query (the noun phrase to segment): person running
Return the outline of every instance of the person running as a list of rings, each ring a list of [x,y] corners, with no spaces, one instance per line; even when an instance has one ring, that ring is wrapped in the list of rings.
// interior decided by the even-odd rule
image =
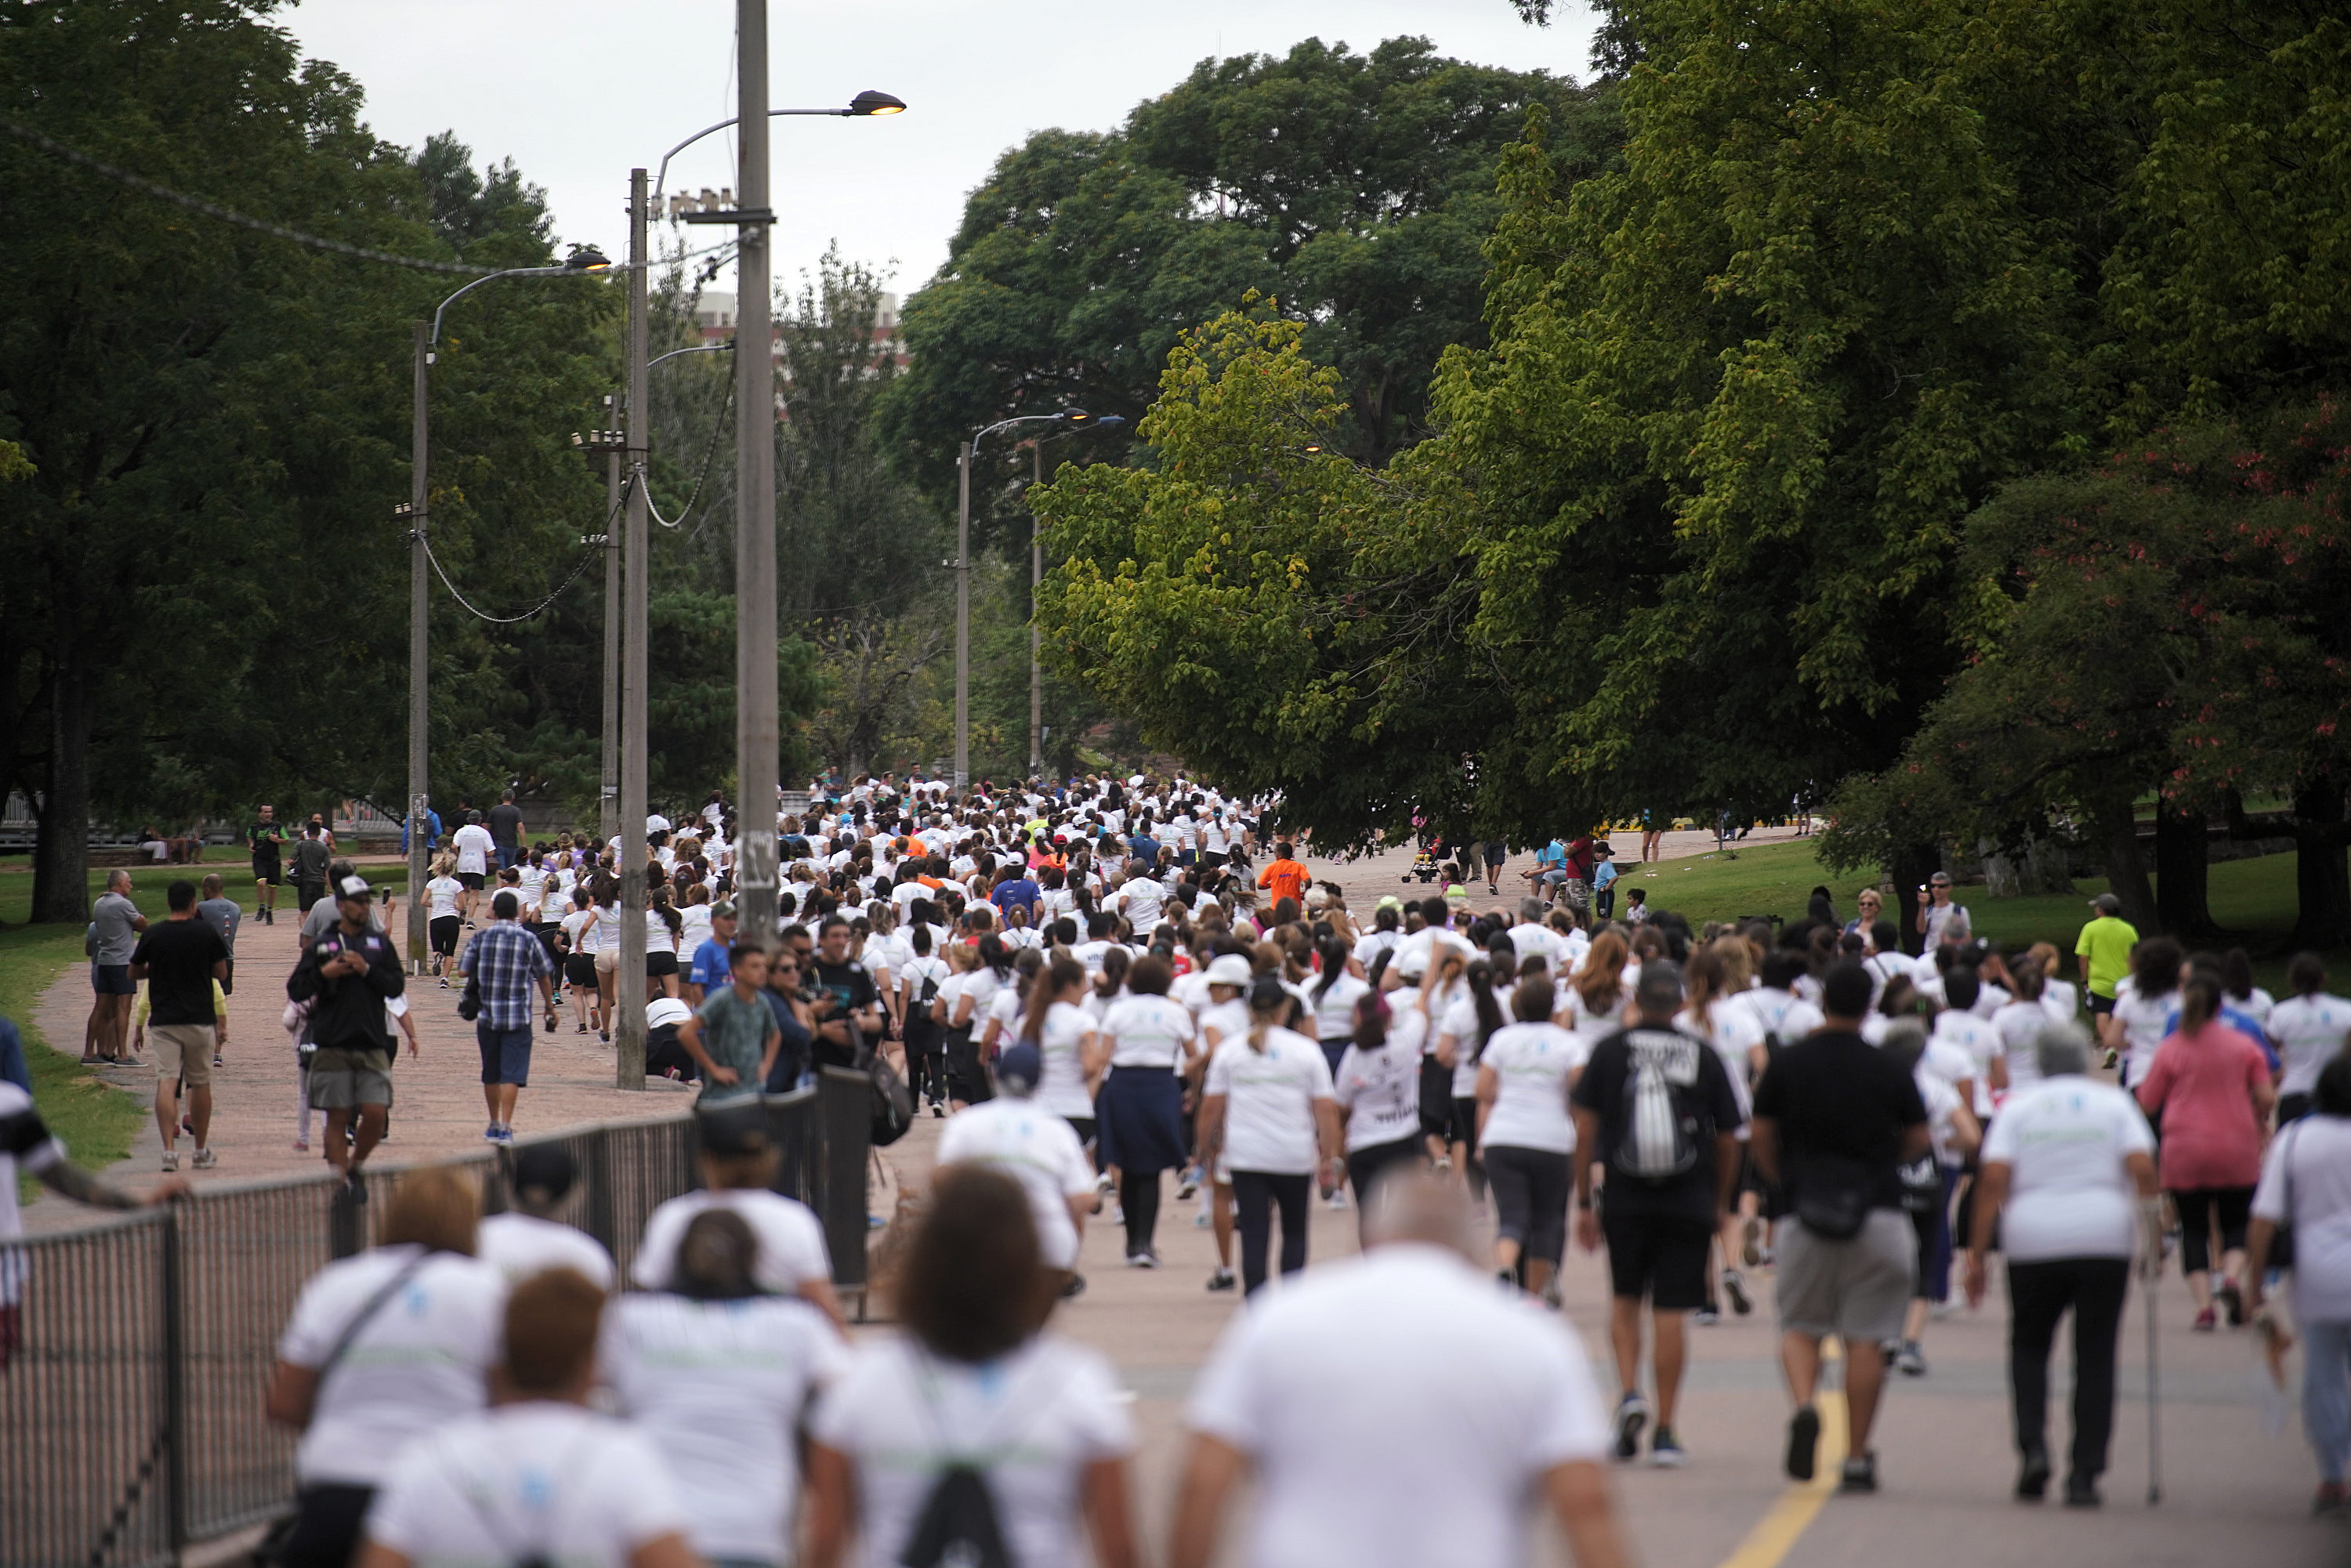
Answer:
[[[270,1419],[297,1428],[295,1524],[277,1560],[287,1568],[350,1568],[371,1504],[405,1447],[485,1406],[486,1375],[497,1357],[506,1281],[475,1256],[480,1195],[466,1175],[446,1166],[409,1172],[399,1177],[372,1249],[329,1264],[304,1285],[285,1329],[264,1407]]]
[[[792,1562],[799,1486],[798,1433],[816,1395],[847,1370],[848,1348],[824,1315],[803,1301],[767,1294],[758,1282],[758,1238],[739,1214],[716,1207],[696,1215],[681,1236],[670,1291],[623,1295],[608,1306],[601,1369],[617,1413],[652,1440],[673,1478],[688,1519],[687,1542],[705,1563],[767,1568]]]
[[[2351,1509],[2351,1056],[2329,1058],[2312,1084],[2309,1111],[2272,1142],[2254,1200],[2248,1245],[2246,1304],[2273,1337],[2274,1354],[2282,1358],[2293,1338],[2263,1312],[2263,1283],[2268,1269],[2281,1262],[2279,1239],[2291,1228],[2294,1319],[2304,1341],[2303,1414],[2305,1432],[2321,1470],[2313,1512],[2339,1517]]]
[[[1085,1289],[1077,1270],[1084,1223],[1095,1206],[1096,1180],[1079,1135],[1068,1119],[1043,1103],[1040,1083],[1051,1068],[1034,1040],[1022,1040],[1003,1051],[996,1069],[998,1094],[987,1102],[956,1112],[943,1129],[935,1158],[940,1166],[982,1165],[998,1166],[1019,1181],[1029,1198],[1041,1265],[1053,1273],[1057,1292],[1071,1296]]]
[[[1303,864],[1292,858],[1294,846],[1287,840],[1275,843],[1275,858],[1266,865],[1255,880],[1255,886],[1267,890],[1268,906],[1278,906],[1284,898],[1291,900],[1297,907],[1302,908],[1305,890],[1311,880],[1311,873]]]
[[[475,906],[496,858],[496,845],[478,811],[466,811],[465,823],[452,837],[455,873],[464,889],[459,903],[460,913],[468,927],[475,923]]]
[[[295,885],[298,911],[307,917],[313,906],[328,896],[333,857],[321,825],[316,820],[304,825],[292,854],[291,878]]]
[[[384,1003],[403,994],[404,980],[393,944],[371,924],[372,888],[356,873],[343,880],[337,890],[338,924],[310,946],[287,982],[290,1000],[311,1004],[307,1034],[314,1048],[307,1078],[308,1103],[325,1112],[325,1153],[355,1201],[364,1201],[360,1168],[384,1134],[392,1100],[392,1071],[395,1053]],[[415,1035],[408,1036],[411,1059],[420,1054]]]
[[[1368,1238],[1370,1193],[1384,1176],[1397,1169],[1416,1166],[1422,1159],[1418,1098],[1422,1038],[1426,1021],[1416,1009],[1401,1004],[1395,1010],[1379,991],[1367,988],[1355,1003],[1353,1030],[1333,1076],[1333,1097],[1343,1119],[1347,1171],[1358,1214],[1359,1242]],[[1374,974],[1384,967],[1375,959]]]
[[[1058,952],[1042,963],[1029,988],[1019,1019],[1019,1040],[1040,1049],[1043,1068],[1034,1093],[1038,1108],[1066,1118],[1083,1145],[1094,1143],[1096,1124],[1093,1085],[1101,1080],[1109,1050],[1081,1003],[1089,989],[1085,967],[1065,954]]]
[[[800,1568],[842,1568],[856,1540],[864,1563],[1018,1563],[1023,1568],[1139,1568],[1127,1470],[1135,1442],[1131,1415],[1109,1363],[1097,1352],[1042,1332],[1055,1298],[1051,1274],[1042,1261],[1030,1203],[1010,1176],[985,1166],[950,1166],[939,1171],[895,1279],[895,1308],[904,1333],[872,1342],[821,1397],[810,1426],[807,1543]]]
[[[264,804],[258,808],[258,820],[248,828],[246,834],[256,887],[256,918],[264,925],[274,925],[274,909],[277,888],[282,881],[282,852],[287,841],[285,827],[276,820],[273,805]]]
[[[685,1540],[689,1519],[673,1487],[667,1457],[643,1431],[589,1407],[599,1381],[597,1351],[606,1307],[605,1293],[572,1270],[555,1270],[517,1284],[500,1313],[502,1353],[491,1376],[493,1405],[422,1437],[397,1458],[366,1521],[367,1544],[355,1568],[465,1568],[483,1563],[627,1564],[627,1568],[694,1568],[699,1560]]]
[[[507,1212],[485,1217],[477,1227],[476,1253],[512,1284],[552,1268],[569,1268],[603,1290],[611,1290],[617,1275],[612,1257],[599,1240],[560,1219],[578,1179],[578,1162],[560,1143],[539,1143],[522,1149],[514,1158],[507,1183],[512,1206]]]
[[[2007,1096],[1984,1141],[1962,1282],[1970,1307],[1981,1304],[1995,1222],[2000,1222],[2011,1305],[2010,1377],[2020,1469],[2015,1491],[2020,1500],[2041,1500],[2053,1472],[2046,1437],[2049,1359],[2059,1319],[2073,1312],[2073,1442],[2064,1500],[2069,1506],[2095,1507],[2109,1451],[2121,1325],[2136,1237],[2147,1228],[2149,1260],[2159,1262],[2153,1134],[2127,1092],[2088,1078],[2092,1047],[2078,1025],[2046,1024],[2035,1043],[2037,1071],[2032,1086]]]
[[[673,1290],[682,1237],[695,1217],[715,1207],[739,1214],[760,1239],[755,1274],[761,1288],[773,1295],[800,1297],[838,1325],[842,1319],[822,1225],[808,1206],[771,1189],[781,1163],[764,1110],[754,1103],[697,1113],[695,1126],[697,1166],[703,1187],[662,1203],[648,1218],[630,1275],[636,1286],[650,1291]]]
[[[458,967],[478,988],[480,1010],[475,1021],[481,1061],[481,1082],[490,1120],[484,1135],[487,1143],[511,1145],[514,1136],[513,1119],[520,1088],[527,1087],[533,1041],[532,1019],[534,992],[551,1008],[555,966],[537,936],[520,922],[518,895],[511,889],[501,889],[491,901],[492,923],[469,940]]]
[[[2291,960],[2286,976],[2291,995],[2273,1007],[2265,1028],[2280,1057],[2277,1121],[2281,1128],[2310,1113],[2319,1072],[2351,1042],[2351,1001],[2326,992],[2327,976],[2323,958],[2314,952],[2301,952]]]
[[[211,1169],[218,1163],[208,1139],[214,1108],[211,1072],[216,1041],[215,984],[228,977],[227,947],[212,925],[196,916],[197,887],[182,880],[167,888],[168,919],[144,932],[131,956],[129,974],[133,982],[145,981],[149,985],[150,1030],[157,1075],[154,1113],[162,1144],[162,1169],[168,1173],[179,1169],[180,1097],[184,1087],[194,1148],[193,1169]]]
[[[1521,1563],[1531,1557],[1527,1514],[1537,1506],[1558,1521],[1578,1568],[1616,1568],[1630,1562],[1599,1463],[1609,1441],[1606,1418],[1576,1338],[1526,1305],[1494,1293],[1474,1264],[1468,1196],[1458,1183],[1399,1169],[1382,1182],[1366,1206],[1366,1254],[1323,1268],[1230,1322],[1194,1388],[1184,1419],[1191,1434],[1175,1511],[1169,1559],[1175,1568],[1208,1568],[1245,1479],[1256,1480],[1245,1544],[1233,1560],[1257,1568],[1329,1563],[1358,1568]]]
[[[2276,1095],[2266,1056],[2257,1042],[2219,1020],[2222,993],[2216,978],[2198,971],[2181,985],[2179,1028],[2163,1040],[2135,1091],[2140,1105],[2161,1129],[2159,1166],[2162,1187],[2173,1205],[2181,1231],[2181,1261],[2197,1312],[2194,1328],[2206,1333],[2216,1328],[2216,1301],[2234,1327],[2244,1320],[2241,1280],[2252,1199],[2261,1174],[2262,1141]],[[2216,1282],[2212,1267],[2216,1231],[2220,1264]]]
[[[599,929],[601,918],[586,886],[575,886],[570,894],[571,908],[560,920],[560,942],[564,951],[563,976],[574,1012],[578,1033],[586,1034],[595,1028],[604,1028],[598,988],[596,955],[601,944]]]
[[[1797,1481],[1813,1479],[1821,1422],[1813,1398],[1819,1378],[1822,1341],[1834,1333],[1843,1340],[1850,1437],[1839,1487],[1849,1493],[1877,1490],[1876,1457],[1869,1443],[1886,1366],[1881,1345],[1900,1338],[1916,1272],[1916,1238],[1903,1204],[1900,1166],[1930,1152],[1927,1111],[1912,1073],[1865,1040],[1858,1031],[1870,1006],[1873,977],[1862,965],[1845,961],[1823,977],[1823,1029],[1780,1051],[1757,1087],[1750,1151],[1761,1176],[1784,1186],[1793,1221],[1781,1229],[1776,1260],[1782,1366],[1795,1407],[1790,1425],[1785,1469]]]
[[[2147,1076],[2158,1051],[2168,1032],[2170,1017],[2180,1009],[2179,990],[2186,956],[2179,943],[2168,937],[2153,937],[2140,943],[2131,955],[2131,974],[2118,986],[2113,1006],[2098,1021],[2101,1043],[2106,1048],[2106,1065],[2118,1066],[2123,1087],[2135,1090]]]
[[[2100,894],[2089,903],[2094,915],[2079,931],[2074,950],[2088,1006],[2095,1022],[2114,1011],[2118,997],[2118,984],[2130,973],[2132,952],[2140,940],[2136,927],[2120,918],[2121,900],[2112,892]]]
[[[1614,1417],[1614,1456],[1622,1462],[1635,1459],[1653,1407],[1639,1391],[1643,1301],[1650,1307],[1656,1424],[1651,1462],[1666,1469],[1686,1462],[1676,1423],[1687,1352],[1687,1316],[1705,1305],[1707,1257],[1738,1178],[1740,1106],[1721,1058],[1708,1044],[1674,1025],[1684,998],[1680,967],[1661,957],[1643,964],[1632,993],[1636,1020],[1594,1045],[1571,1095],[1575,1135],[1572,1157],[1577,1244],[1589,1253],[1606,1240],[1611,1281],[1611,1339],[1621,1392]],[[1594,1211],[1594,1167],[1605,1170],[1605,1206]]]
[[[1475,1090],[1478,1146],[1496,1211],[1494,1263],[1504,1284],[1549,1299],[1564,1248],[1576,1132],[1569,1110],[1570,1096],[1588,1054],[1576,1035],[1549,1020],[1554,995],[1552,980],[1538,973],[1519,983],[1511,1009],[1520,1020],[1493,1031],[1479,1057]]]
[[[444,854],[435,861],[424,891],[427,901],[428,936],[433,973],[439,977],[441,988],[449,988],[449,977],[458,948],[464,924],[465,885],[455,874],[454,858]]]
[[[1931,1146],[1928,1154],[1902,1166],[1904,1205],[1917,1237],[1917,1261],[1913,1289],[1899,1342],[1881,1348],[1905,1376],[1927,1375],[1922,1341],[1935,1304],[1948,1298],[1952,1247],[1949,1226],[1950,1199],[1961,1165],[1978,1152],[1981,1131],[1959,1085],[1927,1064],[1928,1036],[1920,1019],[1897,1019],[1881,1039],[1880,1049],[1893,1061],[1911,1071],[1928,1113]]]
[[[1345,1174],[1330,1067],[1313,1042],[1276,1023],[1293,1005],[1292,994],[1272,975],[1258,976],[1248,993],[1249,1026],[1240,1035],[1219,1043],[1209,1063],[1198,1115],[1197,1146],[1223,1157],[1230,1171],[1241,1246],[1243,1291],[1253,1295],[1266,1283],[1272,1209],[1279,1206],[1282,1236],[1280,1271],[1290,1276],[1305,1269],[1310,1192],[1319,1168],[1326,1192]]]
[[[1107,1005],[1097,1027],[1098,1037],[1108,1043],[1108,1071],[1100,1097],[1098,1153],[1102,1168],[1118,1170],[1121,1211],[1126,1232],[1126,1261],[1130,1267],[1150,1269],[1160,1264],[1155,1239],[1164,1171],[1182,1168],[1186,1162],[1183,1120],[1183,1081],[1199,1060],[1198,1031],[1186,1009],[1168,998],[1173,973],[1165,959],[1149,954],[1134,962],[1127,974],[1127,995]]]
[[[225,897],[225,880],[217,873],[206,874],[200,885],[200,899],[196,906],[196,915],[219,935],[228,954],[228,969],[221,982],[224,995],[234,995],[235,952],[236,936],[243,919],[243,911],[235,902]]]

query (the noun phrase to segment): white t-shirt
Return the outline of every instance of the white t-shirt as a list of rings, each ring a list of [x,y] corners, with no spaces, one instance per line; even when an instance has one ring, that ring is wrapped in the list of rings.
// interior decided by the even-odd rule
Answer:
[[[682,965],[690,966],[692,959],[703,944],[712,938],[712,920],[710,905],[705,904],[690,904],[679,908],[682,924],[682,933],[677,941],[676,948]]]
[[[1792,1045],[1824,1026],[1826,1018],[1818,1007],[1790,991],[1761,986],[1714,1004],[1717,1009],[1733,1006],[1740,1007],[1753,1018],[1759,1032],[1757,1043],[1763,1043],[1762,1037],[1776,1034],[1781,1046]]]
[[[1416,1039],[1405,1039],[1399,1017],[1392,1019],[1388,1041],[1380,1049],[1368,1053],[1350,1044],[1333,1074],[1333,1097],[1345,1113],[1345,1147],[1348,1153],[1414,1138],[1418,1131],[1417,1091],[1420,1058]]]
[[[457,829],[453,838],[452,846],[456,854],[455,871],[461,875],[469,873],[486,874],[491,859],[497,852],[495,840],[487,829],[478,823],[469,823]]]
[[[2293,1272],[2294,1315],[2302,1323],[2351,1320],[2351,1119],[2314,1114],[2301,1119],[2283,1130],[2269,1148],[2252,1207],[2254,1216],[2276,1222],[2287,1221],[2287,1193],[2291,1188],[2295,1260]],[[2291,1159],[2291,1183],[2286,1178],[2286,1160]]]
[[[1247,1004],[1238,997],[1222,1003],[1205,1002],[1197,1019],[1203,1048],[1213,1053],[1212,1035],[1217,1044],[1247,1032],[1250,1021]]]
[[[1347,1040],[1353,1033],[1354,1008],[1358,1000],[1371,989],[1366,981],[1343,972],[1318,1001],[1314,994],[1321,985],[1320,976],[1305,985],[1305,997],[1318,1041],[1336,1044]]]
[[[1223,1145],[1225,1163],[1230,1170],[1293,1175],[1314,1173],[1320,1156],[1313,1102],[1334,1099],[1329,1063],[1314,1042],[1287,1029],[1269,1029],[1262,1053],[1251,1050],[1246,1029],[1218,1046],[1207,1073],[1205,1093],[1226,1096]]]
[[[1988,1023],[1968,1012],[1947,1009],[1935,1016],[1929,1043],[1947,1043],[1965,1052],[1974,1066],[1975,1103],[1973,1109],[1980,1118],[1989,1118],[1994,1108],[1990,1066],[2004,1053],[1999,1036]]]
[[[1068,1001],[1056,1001],[1050,1008],[1040,1026],[1039,1042],[1042,1059],[1041,1074],[1033,1097],[1040,1107],[1064,1117],[1087,1118],[1094,1115],[1093,1098],[1087,1086],[1082,1058],[1083,1039],[1093,1030],[1093,1022],[1081,1007]]]
[[[2179,1008],[2179,994],[2176,988],[2155,998],[2141,997],[2135,988],[2126,993],[2119,987],[2113,1013],[2124,1031],[2126,1042],[2122,1060],[2122,1084],[2134,1089],[2150,1071],[2156,1051],[2168,1032],[2168,1019]]]
[[[673,1025],[681,1025],[693,1015],[694,1009],[683,999],[656,995],[647,1002],[646,1025],[649,1030]]]
[[[672,1489],[669,1468],[651,1440],[627,1425],[571,1404],[534,1402],[506,1406],[468,1416],[424,1437],[400,1457],[368,1515],[367,1534],[423,1568],[471,1568],[538,1560],[573,1568],[621,1568],[642,1545],[684,1531],[687,1521]]]
[[[2311,1093],[2326,1061],[2341,1051],[2351,1034],[2351,1000],[2323,992],[2308,996],[2295,996],[2273,1006],[2264,1027],[2283,1067],[2279,1093]]]
[[[934,1000],[944,993],[951,975],[948,966],[937,956],[925,955],[910,957],[892,969],[898,988],[905,995],[907,1008],[914,1009],[918,1007],[925,981],[930,982],[934,988]]]
[[[2036,1049],[2039,1035],[2051,1026],[2049,1017],[2038,1002],[2011,1001],[1991,1017],[1991,1027],[1998,1035],[2006,1061],[2010,1095],[2042,1081]]]
[[[859,1568],[897,1568],[941,1470],[953,1462],[983,1461],[1010,1558],[1023,1568],[1081,1568],[1093,1560],[1081,1531],[1083,1474],[1091,1464],[1128,1455],[1135,1444],[1131,1418],[1109,1364],[1097,1351],[1042,1334],[996,1362],[975,1366],[934,1358],[907,1337],[882,1338],[861,1350],[849,1371],[820,1400],[810,1427],[813,1440],[851,1458],[858,1490]]]
[[[1096,1177],[1076,1134],[1063,1115],[1032,1098],[999,1097],[954,1113],[941,1134],[935,1152],[935,1164],[982,1163],[998,1166],[1019,1181],[1029,1197],[1044,1261],[1056,1269],[1074,1269],[1081,1239],[1067,1200],[1093,1192]]]
[[[513,1211],[483,1218],[477,1230],[476,1257],[496,1269],[510,1285],[552,1269],[573,1269],[601,1289],[611,1291],[617,1272],[611,1255],[597,1239],[570,1226]]]
[[[465,890],[464,884],[454,876],[431,878],[426,884],[429,906],[428,918],[455,918],[458,914],[458,899]]]
[[[1595,1012],[1585,1001],[1581,991],[1571,984],[1559,993],[1560,1004],[1568,1013],[1572,1020],[1568,1026],[1583,1043],[1587,1056],[1601,1042],[1623,1028],[1623,1011],[1631,996],[1629,988],[1620,987],[1616,995],[1600,1010]]]
[[[787,1563],[794,1555],[793,1523],[799,1484],[795,1435],[800,1417],[819,1390],[845,1373],[851,1352],[824,1315],[799,1299],[770,1297],[705,1302],[670,1294],[627,1294],[611,1301],[606,1312],[600,1365],[619,1410],[661,1453],[686,1515],[688,1542],[705,1562],[730,1559]]]
[[[17,1183],[18,1174],[39,1175],[68,1157],[67,1146],[45,1127],[30,1095],[11,1081],[0,1080],[0,1244],[23,1233]],[[0,1307],[18,1303],[25,1281],[26,1255],[0,1245]]]
[[[832,1270],[820,1223],[811,1210],[795,1199],[764,1189],[734,1188],[690,1192],[663,1203],[649,1217],[640,1249],[630,1273],[641,1288],[658,1291],[671,1288],[677,1247],[692,1219],[709,1207],[725,1207],[742,1216],[759,1241],[757,1280],[763,1289],[780,1295],[793,1295],[809,1281],[830,1282]]]
[[[1609,1441],[1608,1419],[1572,1325],[1501,1292],[1455,1253],[1409,1243],[1313,1269],[1233,1318],[1194,1387],[1185,1420],[1256,1460],[1256,1494],[1246,1541],[1233,1560],[1250,1568],[1358,1568],[1366,1564],[1502,1564],[1530,1561],[1527,1520],[1540,1495],[1540,1478],[1561,1464],[1598,1462]]]
[[[1543,925],[1530,922],[1510,926],[1508,933],[1519,963],[1522,965],[1529,957],[1540,957],[1545,960],[1549,971],[1556,976],[1566,967],[1562,961],[1562,942],[1560,935]]]
[[[673,932],[668,923],[658,911],[649,908],[645,915],[646,936],[644,948],[648,954],[665,953],[675,954],[678,950],[678,935]]]
[[[2002,1220],[2003,1246],[2011,1261],[2028,1262],[2074,1257],[2128,1258],[2134,1250],[2137,1187],[2122,1164],[2128,1153],[2154,1151],[2154,1137],[2137,1104],[2126,1091],[2076,1074],[2067,1074],[2009,1094],[1987,1133],[1980,1158],[2011,1166],[2010,1197]]]
[[[1489,1040],[1479,1065],[1497,1073],[1497,1093],[1481,1137],[1481,1148],[1517,1147],[1562,1155],[1573,1154],[1576,1139],[1567,1103],[1568,1080],[1589,1058],[1589,1050],[1576,1034],[1547,1021],[1506,1024]]]
[[[1186,1009],[1168,997],[1128,995],[1112,1003],[1102,1013],[1097,1029],[1112,1041],[1111,1063],[1113,1067],[1176,1069],[1184,1060],[1186,1046],[1197,1039],[1198,1030]]]
[[[1138,936],[1147,935],[1160,921],[1167,892],[1159,883],[1148,877],[1139,877],[1128,881],[1120,891],[1123,900],[1123,912]]]
[[[601,948],[601,921],[597,911],[592,908],[576,909],[561,917],[561,929],[568,935],[570,952],[592,954]]]
[[[486,1372],[500,1355],[507,1281],[493,1266],[460,1254],[434,1253],[372,1314],[318,1388],[313,1416],[298,1447],[295,1469],[300,1481],[371,1486],[382,1483],[402,1446],[485,1406]],[[278,1358],[295,1366],[318,1369],[353,1319],[421,1255],[422,1247],[404,1245],[376,1249],[329,1264],[304,1285],[279,1343]]]

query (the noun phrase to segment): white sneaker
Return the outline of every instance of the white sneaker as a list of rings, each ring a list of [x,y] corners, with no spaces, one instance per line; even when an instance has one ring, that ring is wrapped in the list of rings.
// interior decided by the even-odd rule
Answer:
[[[211,1169],[216,1167],[218,1163],[216,1155],[208,1147],[200,1147],[194,1153],[193,1160],[193,1169]]]
[[[176,1149],[167,1149],[162,1154],[161,1169],[164,1172],[176,1172],[180,1166],[180,1157]]]

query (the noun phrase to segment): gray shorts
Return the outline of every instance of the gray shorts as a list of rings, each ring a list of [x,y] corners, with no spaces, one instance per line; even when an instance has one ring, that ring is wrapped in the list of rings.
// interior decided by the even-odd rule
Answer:
[[[1849,1341],[1876,1343],[1901,1338],[1906,1309],[1912,1294],[1917,1242],[1910,1217],[1897,1209],[1877,1208],[1870,1210],[1859,1234],[1843,1241],[1823,1239],[1792,1217],[1779,1227],[1776,1259],[1776,1303],[1782,1330],[1814,1336],[1839,1335]]]
[[[308,1091],[310,1105],[320,1110],[350,1109],[367,1105],[389,1107],[392,1103],[390,1054],[380,1051],[319,1047],[313,1054],[308,1072]]]

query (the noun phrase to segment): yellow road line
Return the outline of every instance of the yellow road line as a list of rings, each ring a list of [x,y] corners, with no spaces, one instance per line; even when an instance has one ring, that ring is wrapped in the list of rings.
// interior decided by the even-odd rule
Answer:
[[[1813,1402],[1822,1422],[1813,1481],[1791,1485],[1719,1568],[1778,1568],[1834,1490],[1848,1447],[1848,1417],[1844,1396],[1841,1391],[1818,1390]],[[1834,1340],[1824,1346],[1824,1360],[1836,1358]]]

